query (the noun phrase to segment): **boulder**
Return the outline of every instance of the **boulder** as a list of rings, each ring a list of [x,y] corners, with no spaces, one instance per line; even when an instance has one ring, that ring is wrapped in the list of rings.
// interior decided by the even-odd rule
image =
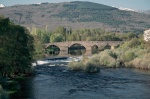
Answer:
[[[150,28],[149,30],[145,30],[144,33],[144,40],[148,42],[149,40],[150,42]]]

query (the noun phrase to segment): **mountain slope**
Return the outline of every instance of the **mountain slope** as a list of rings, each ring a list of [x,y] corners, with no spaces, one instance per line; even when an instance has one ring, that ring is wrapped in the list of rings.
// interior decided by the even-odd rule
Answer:
[[[150,15],[150,10],[148,10],[146,11],[143,12]]]
[[[150,15],[135,12],[131,11],[124,11],[108,6],[100,4],[88,2],[83,2],[75,1],[75,2],[55,3],[48,4],[48,3],[39,4],[25,5],[18,5],[10,7],[0,8],[0,14],[2,14],[7,17],[8,17],[14,22],[21,25],[29,27],[35,26],[38,27],[45,27],[46,24],[50,30],[53,29],[58,26],[70,27],[74,29],[81,28],[103,28],[109,31],[116,31],[125,32],[132,31],[138,33],[142,32],[142,31],[147,29],[150,28]]]

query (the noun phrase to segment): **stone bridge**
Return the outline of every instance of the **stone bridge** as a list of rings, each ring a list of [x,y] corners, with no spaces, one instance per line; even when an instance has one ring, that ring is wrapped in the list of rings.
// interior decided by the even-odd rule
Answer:
[[[50,46],[54,45],[58,47],[60,50],[59,55],[68,55],[69,53],[68,52],[70,51],[68,51],[71,46],[75,44],[80,44],[85,47],[86,51],[84,55],[91,55],[92,53],[92,47],[95,46],[99,49],[101,49],[105,47],[106,46],[110,46],[111,49],[113,49],[119,45],[123,43],[123,41],[67,41],[65,42],[60,42],[46,43],[45,45],[45,49]]]

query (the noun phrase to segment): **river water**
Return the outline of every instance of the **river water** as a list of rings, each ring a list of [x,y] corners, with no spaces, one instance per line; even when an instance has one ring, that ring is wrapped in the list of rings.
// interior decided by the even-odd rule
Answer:
[[[42,66],[36,66],[36,75],[32,77],[28,78],[24,81],[22,83],[21,91],[17,94],[10,98],[15,99],[150,99],[150,72],[133,69],[121,68],[118,69],[104,68],[101,69],[100,73],[92,74],[87,73],[79,71],[72,71],[68,70],[66,66],[49,66],[44,65]]]

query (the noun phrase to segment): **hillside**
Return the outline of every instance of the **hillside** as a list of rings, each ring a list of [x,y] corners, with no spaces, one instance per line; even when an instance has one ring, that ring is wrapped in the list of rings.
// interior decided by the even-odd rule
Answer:
[[[1,8],[0,9],[0,14],[4,15],[5,17],[9,17],[14,23],[22,25],[28,27],[36,26],[37,27],[44,27],[47,25],[49,30],[53,29],[59,26],[70,27],[74,29],[81,28],[102,28],[109,31],[114,31],[127,32],[132,31],[138,33],[140,33],[149,28],[150,28],[150,15],[146,14],[139,13],[131,11],[127,11],[119,10],[119,9],[104,5],[90,2],[82,2],[77,1],[73,2],[55,3],[30,4],[32,5],[17,5],[9,7]]]
[[[143,12],[150,15],[150,10],[148,10],[146,11]]]

